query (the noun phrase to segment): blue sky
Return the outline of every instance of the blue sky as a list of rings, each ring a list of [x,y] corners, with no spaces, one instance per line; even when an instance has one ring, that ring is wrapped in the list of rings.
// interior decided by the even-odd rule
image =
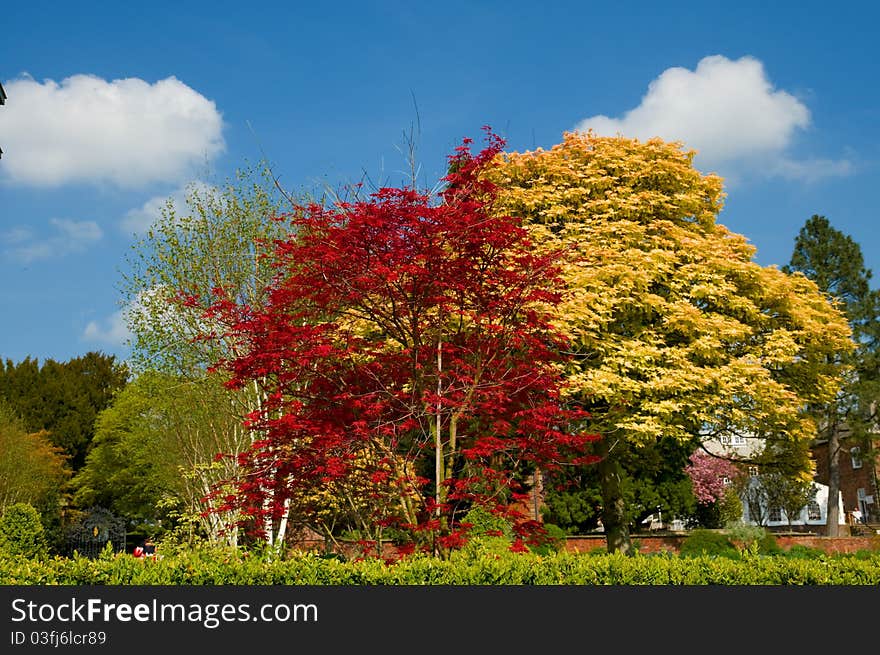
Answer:
[[[428,184],[442,176],[446,157],[464,136],[479,139],[486,123],[507,139],[511,151],[553,146],[565,131],[587,127],[633,137],[679,139],[698,151],[697,167],[726,177],[727,202],[718,220],[753,242],[761,265],[787,264],[797,231],[812,214],[821,214],[860,244],[868,266],[880,276],[880,232],[877,228],[880,182],[880,117],[877,28],[880,11],[871,2],[678,3],[504,2],[259,3],[201,2],[149,3],[4,1],[0,40],[0,79],[9,97],[0,110],[0,308],[0,359],[64,360],[97,350],[126,359],[119,286],[133,236],[163,199],[176,194],[208,169],[219,180],[265,155],[284,186],[292,190],[355,182],[364,173],[393,185],[403,181],[405,135],[418,118],[420,129],[417,157]]]

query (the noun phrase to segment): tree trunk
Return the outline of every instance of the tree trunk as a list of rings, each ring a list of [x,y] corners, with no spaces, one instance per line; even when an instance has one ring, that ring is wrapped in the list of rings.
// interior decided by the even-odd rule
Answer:
[[[839,505],[840,473],[839,462],[840,440],[836,418],[830,423],[828,435],[828,456],[829,474],[828,495],[826,507],[826,535],[830,537],[839,536]]]
[[[439,520],[441,516],[441,507],[444,501],[444,491],[443,482],[445,478],[442,433],[442,407],[441,403],[442,393],[442,341],[438,339],[436,350],[437,362],[437,402],[434,431],[435,447],[435,518]],[[434,530],[432,551],[436,557],[442,554],[437,540],[438,534]]]
[[[602,505],[602,519],[609,553],[620,552],[626,555],[632,554],[630,536],[625,518],[624,503],[621,485],[621,469],[620,464],[606,442],[604,439],[597,442],[598,450],[601,459],[598,465],[601,483]]]

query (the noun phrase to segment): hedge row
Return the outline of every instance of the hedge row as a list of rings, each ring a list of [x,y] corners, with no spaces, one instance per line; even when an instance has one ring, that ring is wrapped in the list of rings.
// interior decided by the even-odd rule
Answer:
[[[0,557],[0,584],[5,585],[876,585],[880,584],[880,553],[835,556],[818,559],[801,559],[746,554],[742,559],[706,556],[683,558],[667,555],[638,555],[631,557],[614,554],[586,554],[560,553],[542,556],[531,553],[483,554],[441,560],[426,556],[415,556],[393,563],[372,559],[345,562],[310,554],[272,562],[235,553],[205,550],[172,554],[156,560],[137,559],[129,555],[105,555],[93,560],[87,558],[30,560],[20,557]]]

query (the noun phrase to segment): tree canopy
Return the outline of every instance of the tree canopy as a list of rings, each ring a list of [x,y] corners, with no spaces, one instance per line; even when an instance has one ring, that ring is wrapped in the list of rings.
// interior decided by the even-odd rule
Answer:
[[[182,205],[169,199],[154,223],[132,246],[121,285],[128,326],[132,334],[132,362],[135,370],[157,370],[172,374],[198,377],[220,357],[229,355],[229,343],[219,339],[210,341],[195,339],[206,328],[199,313],[188,310],[179,300],[181,294],[201,298],[205,305],[213,301],[212,290],[223,289],[230,300],[250,305],[260,304],[261,293],[272,276],[271,265],[261,254],[271,249],[272,240],[285,236],[286,225],[270,219],[281,212],[285,199],[272,183],[268,170],[246,170],[237,171],[235,178],[216,186],[191,184]]]
[[[42,509],[57,496],[70,476],[67,460],[60,448],[52,445],[46,432],[28,432],[13,412],[4,402],[0,401],[0,512],[6,507],[19,503],[24,503]]]
[[[185,390],[181,400],[182,407],[212,407],[219,413],[202,428],[215,433],[217,450],[210,455],[229,455],[224,462],[226,474],[233,477],[243,431],[242,422],[247,414],[257,409],[263,400],[255,386],[234,391],[222,387],[227,374],[208,371],[219,358],[235,356],[236,342],[225,338],[198,339],[214,327],[205,323],[203,312],[183,299],[196,300],[202,309],[217,300],[215,293],[222,289],[227,302],[256,307],[264,302],[263,294],[274,273],[270,260],[264,255],[272,251],[274,240],[286,237],[288,226],[271,218],[279,214],[287,199],[265,166],[259,169],[237,170],[235,177],[215,186],[191,184],[183,204],[176,204],[170,199],[155,222],[133,245],[121,289],[127,309],[127,323],[132,335],[132,363],[137,372],[155,371],[176,378]],[[216,481],[211,470],[188,471],[203,483]],[[284,533],[273,529],[268,540],[282,542]],[[169,429],[179,433],[185,423],[169,422]],[[194,393],[205,393],[202,399],[194,398]],[[209,493],[211,484],[207,484],[202,495]],[[217,525],[208,532],[217,536]],[[218,397],[218,393],[226,393],[225,401]],[[205,436],[201,429],[191,433]],[[177,418],[185,419],[185,409]]]
[[[198,535],[214,542],[236,542],[235,533],[227,533],[222,516],[206,512],[211,507],[203,502],[218,481],[236,477],[235,456],[249,445],[250,440],[234,408],[235,396],[214,377],[191,379],[153,371],[144,371],[131,382],[97,418],[95,439],[85,465],[73,480],[75,502],[81,507],[102,505],[155,532],[161,522],[164,530],[183,521],[196,527]],[[231,454],[232,458],[216,459],[219,453]]]
[[[830,355],[853,348],[846,319],[807,277],[756,264],[754,246],[716,221],[723,199],[721,178],[700,173],[692,164],[693,153],[674,143],[568,132],[561,143],[548,150],[500,154],[486,175],[499,187],[498,211],[524,217],[534,243],[568,253],[562,265],[563,296],[556,309],[556,326],[569,337],[568,397],[584,404],[604,438],[600,443],[605,525],[610,549],[629,550],[613,448],[619,439],[637,446],[667,436],[681,441],[717,439],[732,434],[774,442],[787,453],[789,463],[806,474],[809,468],[808,445],[817,430],[805,405],[832,399],[840,386],[840,369]]]
[[[259,516],[285,514],[297,489],[319,487],[371,464],[373,480],[396,489],[396,508],[383,507],[375,519],[406,532],[414,544],[443,552],[463,538],[459,517],[475,503],[495,510],[509,504],[517,477],[532,468],[583,460],[583,445],[595,438],[579,425],[583,413],[563,407],[558,395],[560,338],[547,323],[547,307],[556,303],[554,253],[539,254],[517,219],[493,212],[494,186],[478,178],[479,171],[500,151],[501,141],[491,135],[487,149],[472,157],[467,140],[451,159],[446,187],[439,199],[410,188],[384,188],[362,201],[300,207],[291,217],[291,237],[278,242],[271,259],[279,271],[260,306],[244,307],[222,291],[205,320],[231,326],[220,338],[232,339],[243,354],[223,361],[238,388],[258,381],[267,400],[249,421],[258,434],[246,463],[251,474],[237,498]]]
[[[798,232],[790,263],[783,270],[800,273],[815,281],[819,289],[841,308],[851,327],[856,345],[855,350],[830,353],[831,360],[848,366],[850,371],[840,392],[835,398],[811,406],[820,428],[819,439],[827,442],[829,485],[826,527],[830,537],[838,534],[840,474],[838,459],[842,448],[858,444],[871,460],[876,456],[872,438],[876,435],[877,399],[880,394],[880,291],[870,289],[871,271],[865,267],[860,246],[849,236],[834,228],[826,217],[814,214]]]
[[[125,385],[129,374],[126,366],[116,361],[115,356],[94,352],[61,363],[49,358],[41,364],[35,359],[29,357],[17,364],[9,360],[0,363],[0,396],[22,422],[25,429],[32,432],[45,431],[49,441],[65,453],[71,468],[76,471],[83,465],[94,433],[94,424],[97,414],[109,404],[115,393]]]

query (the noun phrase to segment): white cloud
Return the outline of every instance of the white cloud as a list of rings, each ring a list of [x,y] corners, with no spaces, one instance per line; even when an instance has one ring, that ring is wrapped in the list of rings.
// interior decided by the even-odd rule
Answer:
[[[204,332],[206,328],[199,310],[183,308],[175,299],[175,290],[165,285],[157,285],[139,293],[136,299],[128,306],[125,316],[129,323],[140,333],[175,334],[184,338],[189,338]]]
[[[50,219],[50,223],[58,229],[61,233],[61,238],[70,244],[79,245],[84,245],[99,240],[102,236],[102,229],[93,221],[83,221],[79,222],[66,219]]]
[[[0,240],[8,246],[5,251],[7,255],[26,263],[85,251],[91,245],[102,239],[104,233],[95,221],[75,221],[67,219],[52,219],[48,222],[55,228],[55,234],[45,238],[38,238],[32,231],[25,228],[14,228],[0,236]]]
[[[787,179],[802,180],[809,182],[828,177],[842,177],[850,174],[853,170],[851,162],[845,160],[809,159],[798,161],[782,158],[774,163],[773,173]]]
[[[23,243],[33,238],[33,234],[31,230],[23,227],[14,227],[0,235],[0,241],[4,242],[11,245]]]
[[[846,174],[850,163],[843,161],[815,160],[803,162],[794,161],[787,153],[797,133],[809,127],[811,120],[809,109],[791,93],[773,88],[760,61],[749,56],[734,60],[716,54],[703,58],[694,71],[679,67],[669,68],[650,84],[639,105],[617,118],[600,115],[589,117],[578,123],[576,130],[592,128],[595,133],[608,136],[620,135],[643,140],[654,137],[683,142],[686,148],[697,150],[695,162],[701,169],[722,172],[737,172],[751,165],[771,175],[814,179],[829,174]]]
[[[141,207],[132,209],[126,212],[120,223],[121,230],[129,234],[139,234],[145,232],[161,215],[162,211],[170,200],[178,213],[186,211],[186,200],[189,195],[194,192],[202,197],[207,197],[209,193],[217,193],[213,187],[199,181],[195,181],[173,191],[169,194],[151,197]]]
[[[179,189],[168,196],[155,196],[146,201],[141,207],[129,210],[123,217],[120,224],[121,229],[126,232],[137,234],[145,232],[160,216],[170,198],[176,208],[185,198],[185,190]]]
[[[125,310],[119,310],[113,314],[107,319],[101,322],[92,321],[88,323],[83,333],[83,338],[88,341],[102,343],[115,346],[121,346],[126,344],[131,336],[126,323],[126,315]]]
[[[8,96],[0,123],[0,141],[4,151],[0,169],[10,182],[39,186],[56,186],[69,183],[112,183],[124,188],[136,188],[159,182],[175,182],[185,178],[193,167],[224,150],[222,118],[214,103],[172,76],[151,84],[136,77],[109,81],[90,75],[76,75],[59,82],[48,80],[41,83],[27,77],[13,80],[5,86]]]
[[[139,335],[152,335],[160,339],[180,340],[188,342],[198,336],[210,333],[211,329],[220,330],[222,326],[210,324],[199,309],[183,307],[176,299],[176,293],[172,288],[160,284],[140,292],[119,310],[103,320],[89,322],[84,329],[82,336],[83,340],[118,346],[128,345],[132,342],[135,332]]]

